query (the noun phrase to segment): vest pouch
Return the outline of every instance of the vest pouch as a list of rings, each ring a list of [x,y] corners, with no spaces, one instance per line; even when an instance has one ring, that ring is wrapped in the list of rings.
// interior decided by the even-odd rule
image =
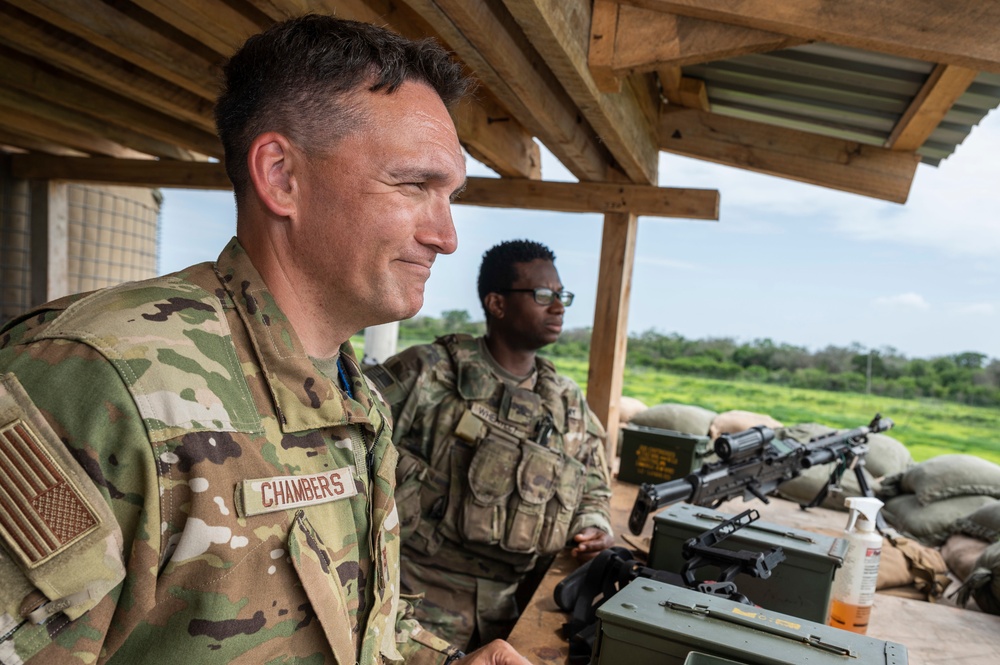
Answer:
[[[517,493],[511,497],[509,508],[509,517],[505,536],[501,546],[506,551],[529,554],[536,551],[543,526],[546,506],[553,497],[563,466],[563,456],[559,453],[529,442],[522,443],[523,456],[517,470]]]
[[[556,552],[565,547],[569,534],[568,532],[578,505],[586,480],[586,467],[576,459],[567,456],[555,487],[555,497],[546,505],[544,525],[540,536],[539,554],[548,554]]]
[[[430,467],[425,461],[404,448],[399,447],[400,455],[396,470],[397,486],[395,493],[395,501],[400,522],[400,537],[405,546],[427,555],[434,555],[444,541],[439,529],[440,522],[448,502],[449,478],[447,474]]]
[[[469,542],[494,545],[499,543],[504,534],[506,522],[506,504],[515,487],[515,473],[521,453],[519,445],[501,438],[495,431],[491,432],[479,443],[468,470],[469,491],[465,496],[460,523],[461,534]]]
[[[421,519],[421,490],[428,466],[404,448],[399,448],[400,454],[396,470],[397,483],[394,496],[400,523],[400,537],[402,541],[406,542],[418,527]]]

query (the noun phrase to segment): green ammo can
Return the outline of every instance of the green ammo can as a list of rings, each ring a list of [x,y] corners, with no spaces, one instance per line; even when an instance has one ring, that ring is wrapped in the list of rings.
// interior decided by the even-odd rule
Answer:
[[[655,484],[687,476],[703,464],[707,456],[713,453],[709,445],[709,437],[692,435],[671,430],[635,425],[626,425],[621,428],[620,468],[617,476],[619,481],[637,484],[646,482]]]
[[[906,665],[908,661],[905,646],[732,601],[725,598],[638,577],[597,609],[599,624],[591,665],[620,665],[624,663],[654,663],[662,665]]]
[[[818,623],[827,623],[832,583],[836,569],[842,565],[848,548],[848,540],[756,520],[731,534],[716,546],[733,551],[745,550],[761,552],[780,545],[786,559],[777,565],[768,579],[764,580],[741,574],[732,579],[739,591],[752,602],[765,608]],[[683,542],[714,528],[732,516],[710,508],[679,503],[664,509],[654,517],[654,528],[648,560],[649,567],[678,574],[685,562],[682,552]],[[720,573],[717,568],[707,566],[696,571],[697,582],[715,578]]]

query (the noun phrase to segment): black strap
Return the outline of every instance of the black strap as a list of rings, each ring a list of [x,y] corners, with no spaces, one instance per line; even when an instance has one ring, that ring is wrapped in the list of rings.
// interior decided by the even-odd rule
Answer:
[[[605,550],[557,585],[554,595],[557,606],[570,613],[570,619],[562,627],[563,636],[569,641],[569,665],[584,665],[590,662],[597,628],[596,613],[599,606],[632,580],[635,561],[632,551],[622,547],[613,547]]]

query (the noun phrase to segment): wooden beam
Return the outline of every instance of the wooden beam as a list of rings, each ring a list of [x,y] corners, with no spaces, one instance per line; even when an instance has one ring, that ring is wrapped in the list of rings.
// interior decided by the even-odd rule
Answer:
[[[753,53],[761,53],[803,44],[808,41],[782,34],[660,12],[622,4],[618,16],[613,55],[610,67],[613,74],[620,77],[632,73],[654,71],[665,66],[685,66],[740,56]]]
[[[899,203],[906,201],[915,171],[921,157],[911,152],[896,152],[879,147],[866,145],[689,109],[673,109],[667,106],[660,115],[660,148],[669,152]]]
[[[502,0],[534,46],[611,152],[620,167],[633,182],[644,184],[657,183],[658,153],[654,126],[649,123],[631,88],[625,88],[619,93],[603,93],[591,75],[587,63],[591,17],[591,0]]]
[[[472,177],[468,179],[466,188],[456,203],[489,207],[520,208],[567,212],[588,212],[593,213],[630,212],[637,215],[712,220],[718,220],[719,193],[715,190],[664,188],[626,183],[585,183],[545,182],[525,179]],[[40,179],[75,180],[150,187],[172,187],[214,189],[231,189],[222,164],[182,162],[162,160],[154,161],[99,158],[64,158],[33,154],[11,156],[11,172],[14,177],[26,179]]]
[[[537,180],[541,179],[541,159],[539,147],[515,119],[487,95],[478,95],[478,99],[465,99],[453,109],[452,113],[460,139],[470,155],[491,168],[501,176],[525,178]]]
[[[68,197],[66,184],[43,180],[35,180],[29,183],[30,199],[30,252],[31,256],[30,289],[32,307],[69,294],[68,221]]]
[[[10,47],[125,97],[144,104],[161,112],[186,121],[203,130],[214,132],[214,121],[212,116],[213,102],[136,67],[115,56],[71,36],[26,13],[4,4],[0,9],[0,39]]]
[[[623,183],[593,183],[544,182],[521,179],[469,178],[465,189],[456,202],[460,204],[507,208],[519,208],[567,212],[611,213],[630,212],[637,215],[708,220],[718,220],[719,194],[717,190],[669,188]]]
[[[254,7],[259,12],[276,22],[302,15],[313,11],[317,11],[315,0],[245,0],[249,5]]]
[[[980,0],[952,0],[945,2],[934,0],[816,0],[802,2],[762,0],[620,0],[624,4],[750,28],[775,32],[808,40],[822,41],[928,61],[953,64],[973,69],[1000,73],[1000,3]]]
[[[127,159],[152,159],[152,156],[132,149],[88,131],[76,127],[66,126],[54,119],[42,117],[28,109],[23,109],[17,104],[3,104],[3,92],[0,92],[0,123],[8,130],[40,139],[51,143],[68,147],[88,154]]]
[[[222,158],[222,144],[215,135],[148,108],[131,100],[123,98],[87,83],[14,51],[0,47],[0,83],[54,104],[125,127],[135,128],[136,132],[210,156]]]
[[[267,24],[254,21],[225,2],[212,2],[204,0],[132,0],[133,3],[170,25],[207,46],[220,55],[228,57],[238,49],[247,38],[261,31]]]
[[[17,131],[11,131],[8,125],[0,120],[3,127],[0,131],[0,144],[10,149],[16,149],[31,152],[37,152],[59,156],[74,157],[86,157],[87,153],[55,143],[49,140]]]
[[[901,151],[914,151],[920,148],[941,122],[955,103],[965,92],[979,73],[974,70],[952,65],[938,64],[895,126],[886,142],[885,147]]]
[[[140,133],[119,125],[98,119],[46,101],[14,89],[0,86],[0,106],[15,112],[26,113],[46,122],[52,122],[64,128],[82,132],[91,137],[99,137],[104,140],[115,143],[143,154],[179,160],[193,160],[201,157],[180,147]],[[79,147],[70,142],[70,146]]]
[[[532,136],[512,113],[501,104],[487,87],[481,86],[475,91],[475,100],[468,100],[451,110],[462,144],[471,155],[499,174],[513,177],[540,178],[540,151]],[[409,7],[390,0],[314,0],[313,10],[327,11],[341,17],[386,26],[406,37],[417,40],[431,38],[442,44],[446,43],[434,27]],[[271,10],[294,12],[301,0],[266,0],[273,6]],[[466,66],[466,74],[475,79],[475,73]]]
[[[679,88],[677,92],[680,105],[686,108],[701,110],[706,112],[710,110],[710,105],[705,84],[702,80],[689,77],[682,77]]]
[[[703,111],[710,111],[711,109],[704,81],[690,77],[683,77],[680,66],[668,65],[657,70],[663,96],[672,106],[695,109]]]
[[[613,70],[616,45],[618,17],[621,5],[613,0],[594,0],[590,30],[590,38],[588,54],[588,65],[592,77],[599,90],[606,93],[616,93],[621,91],[621,79]]]
[[[619,427],[619,407],[627,348],[627,327],[638,223],[636,215],[627,213],[610,213],[605,216],[602,239],[597,296],[591,340],[587,387],[587,401],[607,430],[606,452],[609,466],[617,456],[617,439]]]
[[[148,187],[168,187],[225,190],[232,188],[222,164],[215,162],[187,162],[167,160],[136,160],[105,158],[67,158],[33,154],[11,156],[11,173],[14,178],[80,181]]]
[[[447,44],[501,103],[580,180],[603,180],[613,160],[609,152],[556,78],[535,51],[513,19],[499,3],[476,0],[404,0],[404,2],[435,28]]]
[[[13,5],[133,64],[207,99],[214,100],[218,92],[221,59],[208,59],[185,48],[151,28],[133,19],[115,7],[100,0],[7,0]]]

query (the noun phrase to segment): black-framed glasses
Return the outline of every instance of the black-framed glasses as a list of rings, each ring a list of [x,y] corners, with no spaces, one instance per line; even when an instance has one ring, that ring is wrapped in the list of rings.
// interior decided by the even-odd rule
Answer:
[[[540,287],[532,289],[506,289],[500,290],[501,293],[518,292],[531,293],[535,302],[540,305],[547,306],[552,304],[554,300],[558,299],[565,308],[571,306],[575,296],[573,293],[565,290],[555,291],[546,287]]]

